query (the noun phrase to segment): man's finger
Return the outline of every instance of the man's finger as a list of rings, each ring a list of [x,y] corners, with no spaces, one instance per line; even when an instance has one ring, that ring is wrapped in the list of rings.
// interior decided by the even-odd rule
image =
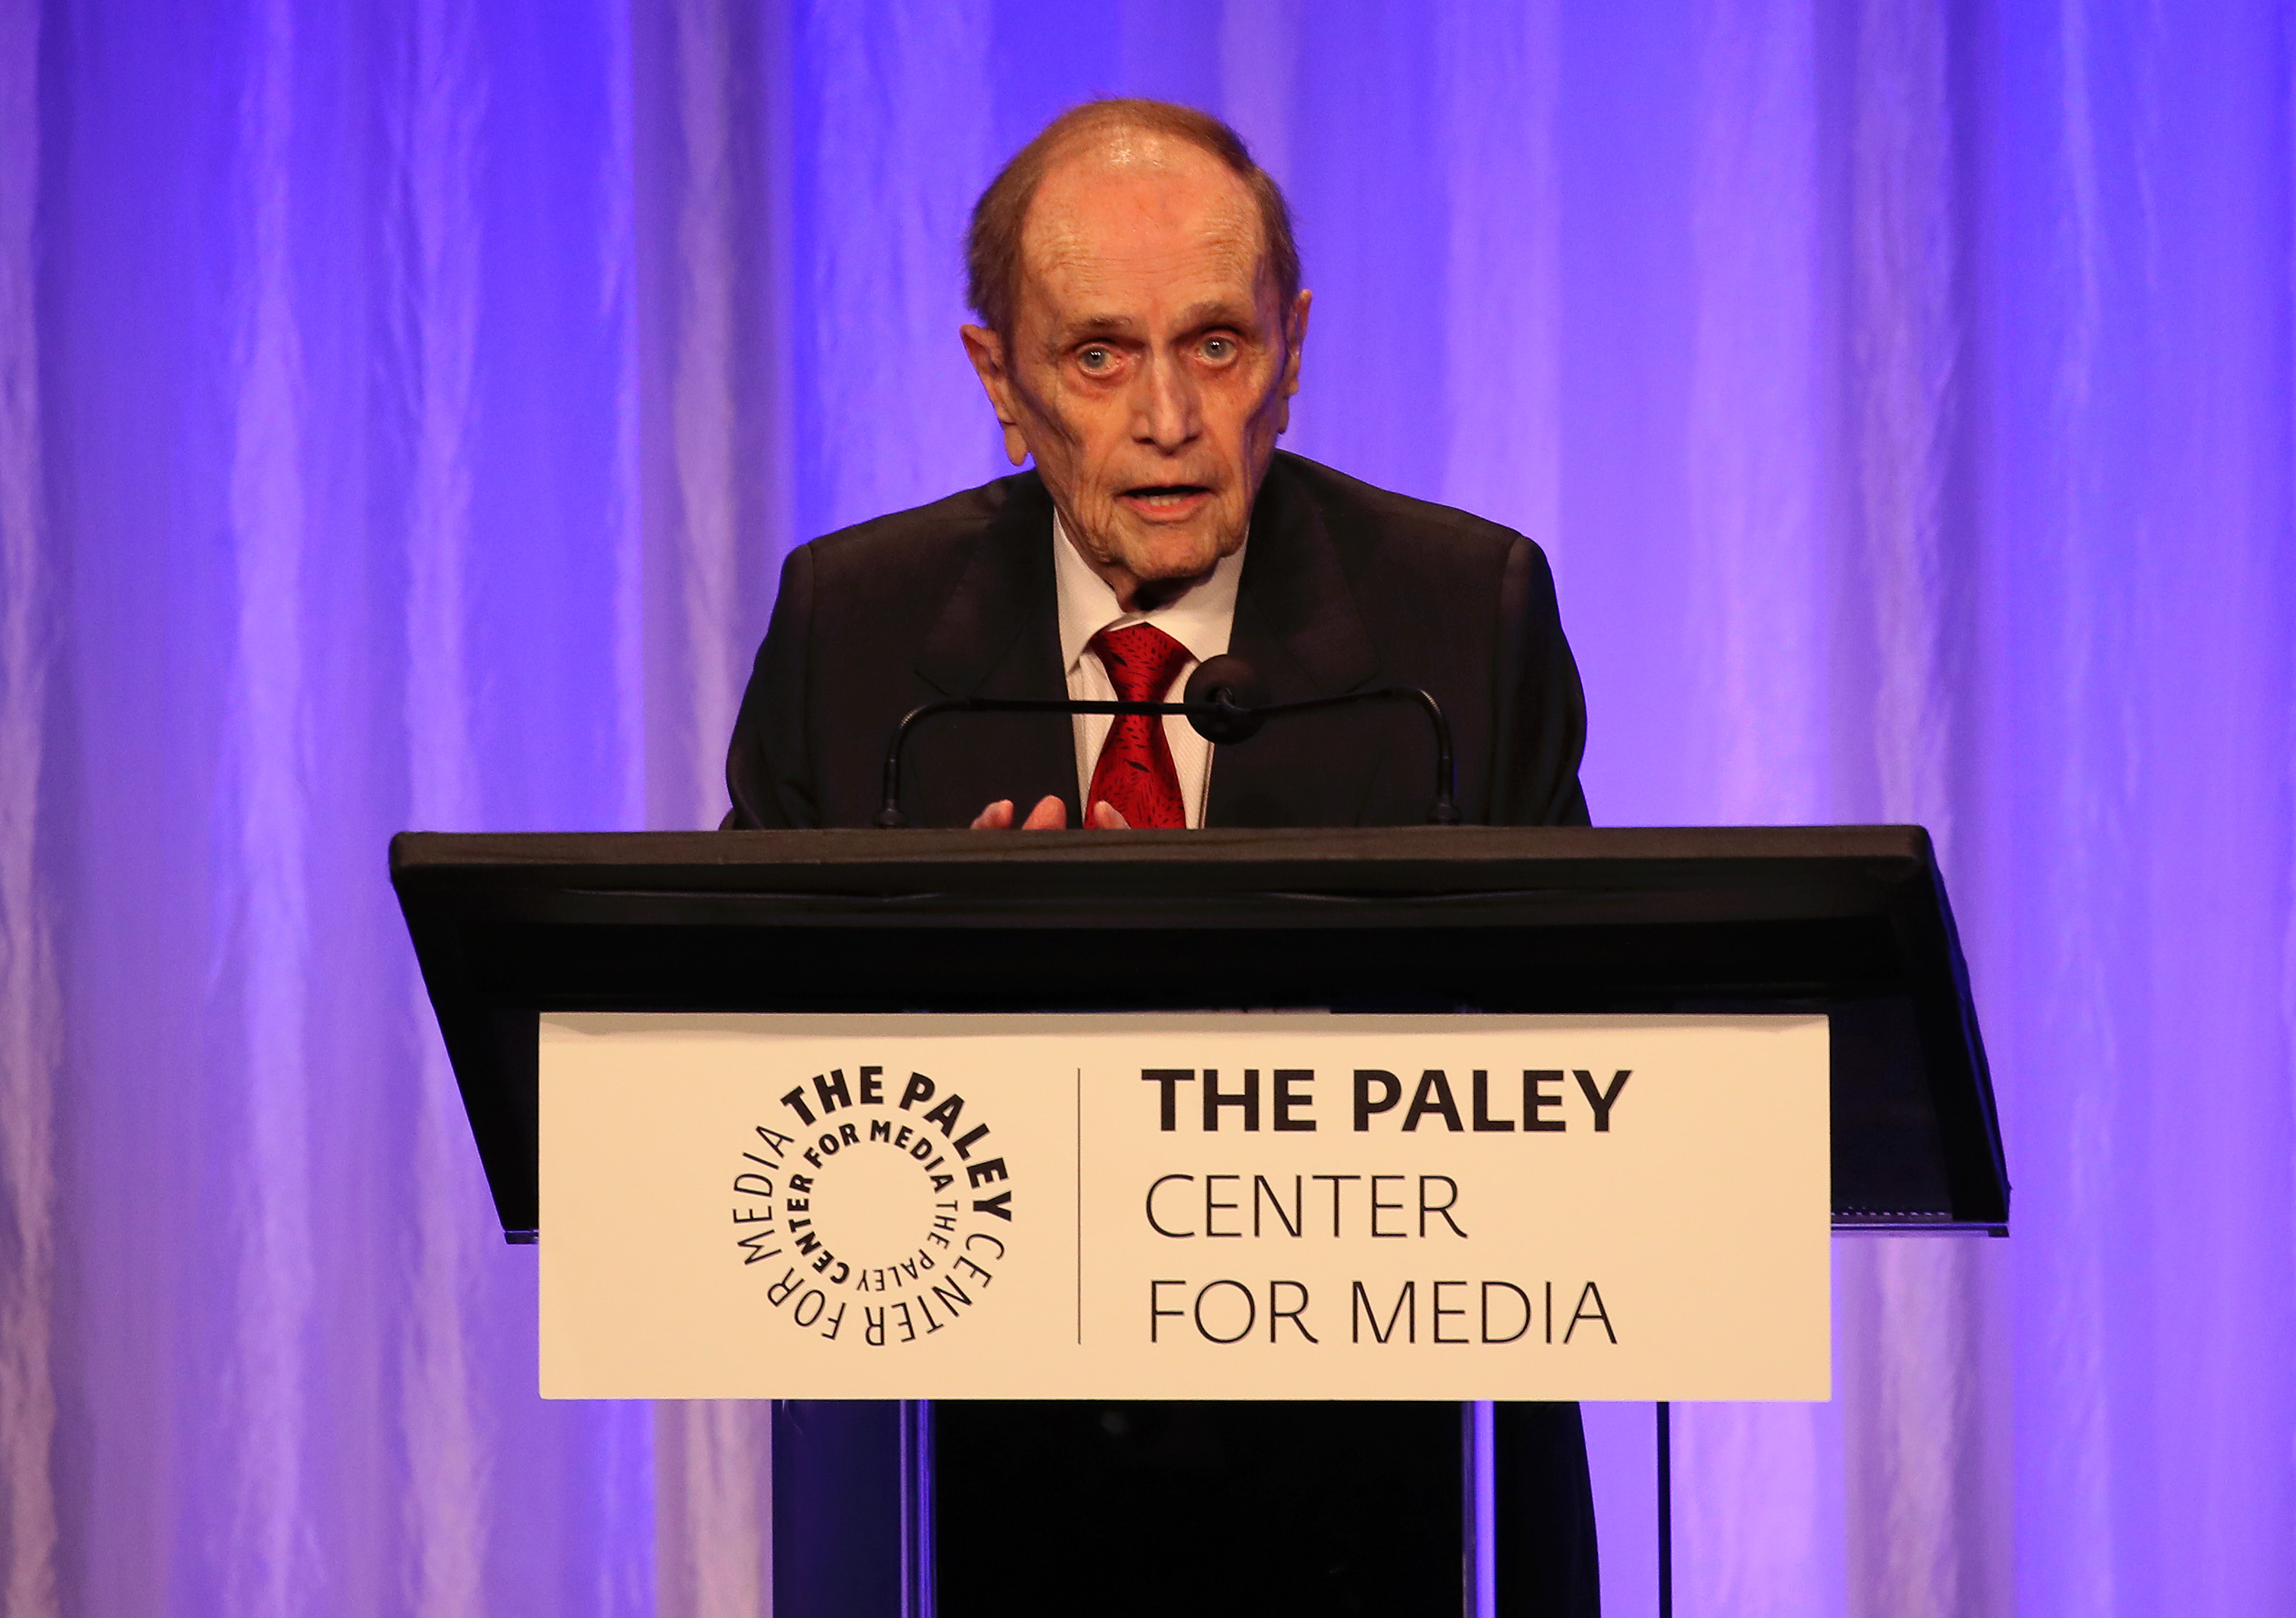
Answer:
[[[1013,823],[1014,806],[1011,800],[1000,800],[988,805],[971,823],[971,829],[1007,829]]]
[[[1022,829],[1031,831],[1039,830],[1064,829],[1067,824],[1064,801],[1057,796],[1048,795],[1039,801],[1029,814]]]
[[[1091,823],[1095,828],[1103,830],[1130,829],[1128,819],[1111,804],[1105,801],[1098,801],[1093,806]]]

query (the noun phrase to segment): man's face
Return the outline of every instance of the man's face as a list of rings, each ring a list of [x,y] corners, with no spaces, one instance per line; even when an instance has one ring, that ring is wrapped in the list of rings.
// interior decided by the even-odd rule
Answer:
[[[1309,294],[1284,311],[1264,252],[1259,213],[1246,185],[1209,152],[1167,138],[1118,129],[1058,158],[1032,198],[1022,234],[1021,277],[1010,339],[969,325],[964,340],[1000,417],[1014,464],[1031,455],[1077,545],[1128,608],[1200,577],[1243,544],[1250,511],[1296,390]]]

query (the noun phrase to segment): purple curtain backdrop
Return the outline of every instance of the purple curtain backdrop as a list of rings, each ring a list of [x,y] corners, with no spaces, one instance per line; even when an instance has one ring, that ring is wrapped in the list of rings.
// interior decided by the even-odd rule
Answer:
[[[1774,0],[1297,1],[754,0],[0,0],[0,1607],[12,1614],[760,1614],[767,1609],[767,1435],[756,1407],[545,1405],[534,1396],[532,1254],[501,1245],[383,874],[394,829],[704,825],[723,809],[718,757],[783,551],[803,537],[993,476],[996,444],[955,340],[959,225],[994,165],[1056,109],[1095,90],[1175,96],[1228,115],[1292,192],[1317,305],[1292,446],[1367,478],[1516,523],[1548,546],[1590,695],[1589,798],[1607,824],[1919,819],[1938,833],[1979,985],[2018,1195],[2011,1242],[1873,1241],[1837,1248],[1837,1397],[1827,1406],[1699,1407],[1680,1413],[1678,1554],[1685,1614],[2257,1614],[2296,1602],[2296,29],[2284,4]],[[1652,1610],[1648,1407],[1588,1407],[1612,1612]]]

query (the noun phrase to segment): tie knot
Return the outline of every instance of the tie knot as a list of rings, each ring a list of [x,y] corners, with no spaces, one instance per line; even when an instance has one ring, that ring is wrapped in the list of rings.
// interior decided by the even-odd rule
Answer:
[[[1098,632],[1087,645],[1098,654],[1121,701],[1151,702],[1161,700],[1180,667],[1191,655],[1183,645],[1153,625],[1144,623]]]

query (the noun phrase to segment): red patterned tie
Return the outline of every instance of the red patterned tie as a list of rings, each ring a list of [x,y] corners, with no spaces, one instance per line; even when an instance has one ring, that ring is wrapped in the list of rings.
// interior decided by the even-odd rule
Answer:
[[[1114,718],[1095,768],[1086,811],[1088,825],[1092,802],[1107,801],[1135,828],[1184,828],[1187,821],[1174,761],[1160,717],[1120,716]],[[1144,623],[1100,632],[1087,645],[1098,654],[1121,701],[1160,702],[1190,653],[1179,642],[1153,626]]]

